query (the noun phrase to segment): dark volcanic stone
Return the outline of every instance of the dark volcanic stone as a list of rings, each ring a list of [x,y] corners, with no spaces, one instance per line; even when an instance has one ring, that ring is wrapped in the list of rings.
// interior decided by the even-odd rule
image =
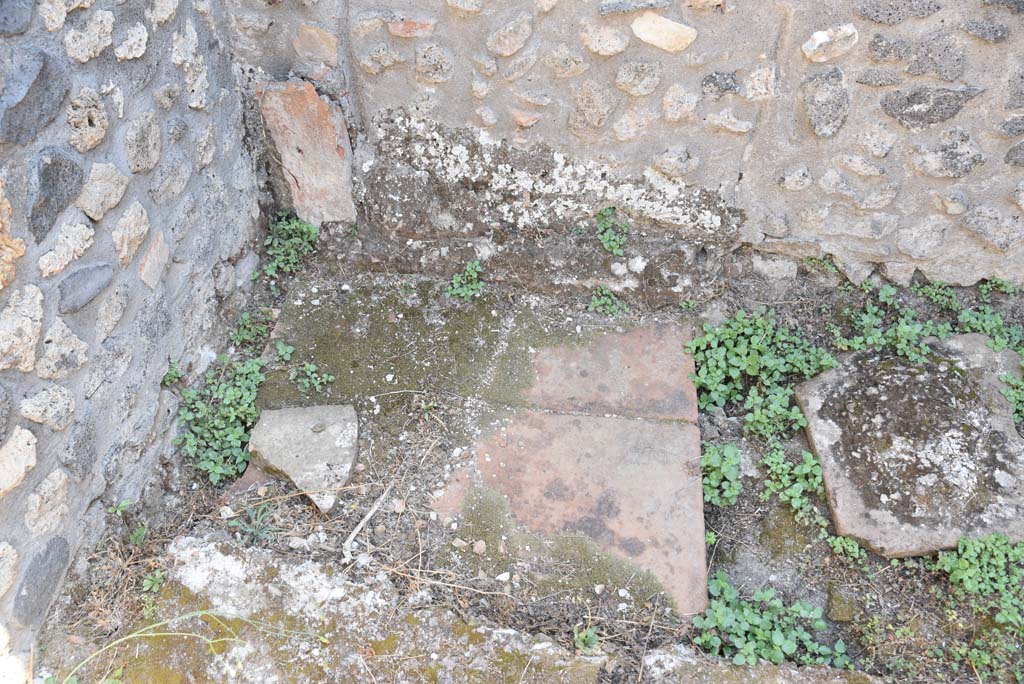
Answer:
[[[1024,0],[984,0],[984,4],[1004,6],[1008,8],[1015,13],[1024,13]]]
[[[806,113],[814,132],[820,137],[830,137],[835,135],[844,124],[850,108],[850,97],[845,85],[843,73],[837,66],[832,69],[812,75],[801,84],[800,89]]]
[[[30,26],[33,10],[34,0],[0,0],[0,36],[9,36],[23,33]]]
[[[883,111],[896,119],[905,126],[913,130],[920,130],[928,126],[948,120],[957,115],[967,102],[982,92],[980,88],[968,87],[954,89],[920,86],[908,91],[901,90],[886,94],[882,99],[881,104]]]
[[[1008,93],[1008,97],[1006,106],[1011,109],[1024,108],[1024,69],[1021,69],[1010,76],[1007,86]]]
[[[891,86],[897,85],[903,82],[903,78],[895,71],[887,69],[866,69],[859,74],[855,79],[858,84],[880,87]]]
[[[739,84],[736,78],[735,72],[730,72],[716,71],[705,76],[702,81],[702,92],[706,95],[716,98],[720,98],[726,94],[739,92]]]
[[[898,61],[905,60],[910,54],[912,47],[910,41],[902,38],[892,38],[876,32],[868,46],[871,58],[876,61]]]
[[[642,10],[661,9],[667,8],[672,4],[672,0],[603,0],[598,8],[598,13],[603,16],[633,12]]]
[[[1005,135],[1012,137],[1024,135],[1024,115],[1018,115],[1008,119],[999,125],[999,130]]]
[[[47,544],[45,548],[30,561],[14,599],[13,615],[24,626],[38,626],[42,621],[53,597],[60,587],[60,583],[70,558],[69,543],[62,537],[54,537]]]
[[[113,275],[113,270],[110,265],[101,263],[85,266],[76,270],[64,278],[59,285],[60,296],[59,313],[63,314],[74,313],[84,308],[100,294],[111,282]]]
[[[42,242],[52,228],[58,216],[79,194],[84,181],[84,173],[77,158],[67,151],[51,147],[43,150],[35,156],[31,163],[32,172],[28,200],[28,220],[30,229],[38,244]]]
[[[7,435],[8,422],[11,406],[10,394],[4,386],[0,384],[0,441],[6,441]]]
[[[912,58],[907,68],[907,72],[913,75],[933,74],[946,81],[955,81],[963,74],[966,63],[965,55],[952,34],[945,32],[938,32],[923,39],[915,46]]]
[[[943,6],[935,0],[867,0],[858,7],[857,13],[863,17],[882,24],[894,25],[912,17],[919,18],[929,16],[940,10]]]
[[[1009,149],[1005,158],[1005,162],[1010,165],[1015,166],[1024,167],[1024,140]]]
[[[70,88],[70,77],[64,64],[47,52],[38,50],[27,54],[18,54],[12,67],[7,74],[7,80],[0,101],[0,142],[23,144],[32,142],[41,130],[53,120]]]
[[[1005,41],[1009,34],[1009,26],[989,19],[981,20],[973,19],[965,22],[961,27],[966,33],[983,40],[993,43],[997,43]]]

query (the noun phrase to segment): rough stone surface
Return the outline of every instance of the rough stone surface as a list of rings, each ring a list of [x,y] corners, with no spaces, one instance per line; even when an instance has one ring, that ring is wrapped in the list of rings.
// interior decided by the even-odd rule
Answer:
[[[802,83],[800,89],[805,112],[816,135],[823,137],[832,137],[839,131],[845,122],[850,108],[850,97],[847,90],[843,73],[839,68],[835,67],[830,70],[813,75]]]
[[[45,379],[64,379],[84,365],[87,359],[88,345],[76,336],[59,316],[50,327],[44,337],[42,342],[44,351],[36,367],[36,372],[39,377]]]
[[[42,622],[51,599],[58,589],[70,558],[70,545],[65,538],[59,536],[49,539],[42,550],[29,561],[21,582],[15,593],[13,615],[23,626],[37,626]]]
[[[34,535],[45,535],[56,529],[61,521],[70,512],[67,504],[68,482],[68,477],[65,471],[59,468],[50,473],[35,489],[28,497],[28,504],[25,519],[26,528]]]
[[[145,53],[148,45],[149,32],[144,23],[136,23],[127,29],[122,40],[115,48],[115,56],[118,62],[141,58]]]
[[[657,89],[662,77],[663,69],[661,64],[657,62],[635,61],[628,61],[621,64],[616,74],[615,83],[618,88],[631,95],[637,97],[649,95]]]
[[[489,52],[499,57],[507,57],[516,53],[526,44],[533,32],[533,20],[531,15],[525,12],[520,14],[510,22],[493,32],[486,40],[486,46]]]
[[[989,19],[969,19],[963,23],[961,27],[963,31],[977,38],[992,43],[1000,43],[1005,41],[1009,35],[1009,27],[1003,23]]]
[[[76,200],[76,205],[88,216],[95,221],[99,221],[111,209],[117,206],[123,197],[128,186],[128,177],[121,174],[113,164],[105,163],[94,163],[91,168],[87,179],[81,192]]]
[[[74,396],[67,388],[55,385],[45,388],[23,400],[20,404],[19,409],[21,416],[36,423],[45,425],[55,431],[64,431],[71,423],[74,416],[75,401]]]
[[[79,161],[69,153],[59,148],[45,148],[33,158],[31,166],[31,182],[29,190],[29,226],[37,242],[42,242],[51,230],[59,214],[78,196],[83,184],[84,174]]]
[[[170,257],[170,248],[164,237],[163,231],[158,230],[145,254],[139,262],[138,269],[140,280],[153,290],[158,288]]]
[[[1000,132],[1009,137],[1013,137],[1024,136],[1024,115],[1018,115],[1009,118],[1005,121],[998,125]]]
[[[126,265],[130,262],[148,234],[150,224],[147,211],[140,202],[135,201],[127,208],[118,221],[111,235],[121,264]]]
[[[634,35],[642,41],[670,53],[680,52],[688,48],[697,37],[697,30],[685,24],[668,19],[652,12],[646,12],[633,21],[630,25]]]
[[[950,81],[957,81],[964,72],[966,64],[966,57],[953,34],[941,31],[925,37],[915,47],[911,60],[907,67],[907,73],[914,75],[932,74],[943,80]]]
[[[845,358],[838,367],[796,388],[797,399],[808,420],[807,434],[823,468],[828,498],[838,534],[852,536],[885,557],[924,555],[955,546],[960,538],[999,531],[1018,541],[1024,539],[1024,441],[1013,423],[1011,406],[1001,392],[1000,374],[1020,375],[1020,358],[1012,352],[993,353],[983,335],[959,335],[944,342],[933,341],[934,355],[921,365],[871,352],[859,352]]]
[[[982,92],[978,88],[968,87],[954,89],[920,86],[908,91],[899,90],[886,94],[881,101],[882,109],[887,114],[895,118],[903,125],[912,130],[921,130],[931,125],[946,121],[957,115],[965,104]]]
[[[98,92],[91,88],[86,87],[81,89],[77,95],[72,98],[67,113],[67,121],[72,130],[70,137],[70,143],[77,150],[84,153],[96,147],[103,139],[109,124],[105,108]]]
[[[297,668],[279,657],[278,652],[304,653],[301,678],[313,682],[415,682],[436,679],[441,683],[474,680],[508,684],[596,684],[606,656],[575,656],[542,635],[531,636],[512,629],[466,623],[455,611],[432,605],[424,593],[406,600],[383,571],[360,578],[337,572],[331,564],[308,559],[297,565],[294,555],[277,554],[213,537],[181,536],[172,541],[165,555],[168,589],[157,598],[155,610],[159,617],[187,614],[205,606],[224,615],[244,616],[239,621],[239,641],[250,646],[226,650],[222,656],[211,657],[207,648],[178,647],[172,670],[154,640],[146,640],[124,658],[125,681],[153,682],[185,671],[198,684],[212,684],[223,679],[224,668],[235,668],[267,682],[293,682]],[[357,560],[360,569],[376,570],[376,563],[368,553]],[[323,643],[309,649],[309,633],[324,635]],[[190,630],[197,626],[189,621],[181,626]]]
[[[9,591],[17,577],[16,573],[18,564],[18,553],[8,542],[0,542],[0,599]]]
[[[25,244],[23,239],[11,237],[12,221],[12,210],[9,201],[6,196],[4,183],[0,180],[0,291],[13,281],[17,271],[16,261],[25,254]]]
[[[0,36],[10,36],[20,34],[27,30],[31,22],[34,4],[34,0],[5,0],[0,5]]]
[[[1004,159],[1005,163],[1011,165],[1011,166],[1024,167],[1024,140],[1014,145],[1008,150]]]
[[[0,143],[25,144],[34,141],[40,130],[53,120],[70,88],[70,78],[66,67],[48,52],[38,50],[17,53],[11,68],[7,74],[0,99]]]
[[[21,483],[25,476],[36,464],[36,438],[32,432],[19,426],[15,426],[7,440],[0,449],[0,499],[7,494]]]
[[[853,24],[845,24],[824,30],[815,31],[801,47],[806,58],[812,62],[819,63],[826,62],[844,55],[856,45],[859,39],[858,31]]]
[[[985,158],[981,150],[971,139],[967,131],[961,128],[954,128],[942,134],[939,144],[933,147],[922,147],[913,159],[913,163],[916,169],[927,176],[945,178],[960,178],[966,176],[977,166],[984,163]]]
[[[1003,6],[1018,14],[1024,13],[1024,0],[983,0],[984,4],[990,5]]]
[[[349,482],[358,454],[358,418],[352,405],[335,405],[263,411],[251,434],[249,445],[253,464],[268,472],[281,474],[292,482],[309,497],[322,512],[327,513],[333,508],[343,487]]]
[[[622,14],[644,10],[650,10],[663,9],[668,7],[672,4],[672,0],[603,0],[598,6],[598,13],[603,16]]]
[[[942,4],[936,0],[867,0],[858,6],[857,12],[863,17],[882,24],[891,25],[899,24],[909,18],[922,18],[930,16],[942,9]]]
[[[321,62],[333,67],[338,65],[338,38],[333,34],[319,27],[309,24],[302,24],[297,30],[292,45],[296,53],[301,59]]]
[[[25,287],[10,294],[7,305],[0,314],[0,370],[14,368],[23,372],[32,371],[35,366],[35,347],[41,332],[43,295],[36,285],[26,285]]]
[[[64,277],[59,286],[60,299],[58,309],[60,314],[76,313],[87,306],[106,289],[113,277],[113,269],[109,264],[101,263],[81,267]]]
[[[685,122],[693,119],[697,107],[702,97],[698,94],[690,93],[682,86],[675,84],[667,89],[662,100],[663,116],[668,123],[676,123]]]
[[[155,168],[160,159],[162,143],[160,127],[154,112],[150,111],[131,121],[125,126],[125,146],[128,168],[133,173],[145,173]]]
[[[98,10],[92,13],[88,21],[81,30],[72,29],[66,32],[64,38],[65,48],[68,56],[81,63],[85,63],[101,54],[113,42],[112,33],[114,21],[114,16],[112,12],[104,10]]]
[[[614,56],[625,51],[629,43],[629,37],[624,33],[612,27],[604,26],[585,20],[581,22],[580,37],[582,42],[590,52],[603,56]]]
[[[326,222],[353,222],[356,218],[352,196],[351,151],[346,128],[339,108],[320,100],[312,84],[296,82],[264,83],[258,89],[261,110],[281,159],[292,202],[299,217],[315,224]]]
[[[70,263],[84,254],[86,250],[93,245],[95,231],[85,223],[81,222],[68,221],[61,224],[51,251],[44,254],[39,258],[38,266],[43,277],[48,277],[60,272]]]

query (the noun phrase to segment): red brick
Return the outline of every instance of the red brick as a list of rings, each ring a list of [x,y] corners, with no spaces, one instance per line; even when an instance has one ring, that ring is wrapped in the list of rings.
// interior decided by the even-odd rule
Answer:
[[[693,359],[684,352],[684,346],[692,338],[689,327],[666,325],[639,328],[622,334],[607,334],[587,346],[540,349],[533,360],[537,380],[527,396],[529,402],[539,408],[577,413],[612,414],[650,418],[682,420],[695,423],[697,419],[697,402],[695,386],[689,378],[694,371]]]
[[[700,438],[697,426],[679,423],[521,411],[505,429],[486,436],[477,444],[477,463],[484,485],[505,495],[517,520],[536,534],[576,532],[586,535],[609,553],[632,562],[658,577],[682,613],[700,612],[707,605],[703,503],[700,469]]]

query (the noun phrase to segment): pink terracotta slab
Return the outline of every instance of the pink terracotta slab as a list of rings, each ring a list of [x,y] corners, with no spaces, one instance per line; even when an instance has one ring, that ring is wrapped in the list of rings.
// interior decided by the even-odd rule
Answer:
[[[515,518],[536,534],[583,533],[611,554],[628,560],[656,575],[683,614],[701,611],[707,606],[702,484],[700,477],[700,436],[696,426],[684,423],[593,416],[554,414],[528,410],[518,412],[505,428],[484,437],[477,445],[477,463],[484,485],[506,495]]]
[[[539,350],[534,359],[535,383],[527,395],[527,402],[539,408],[576,413],[611,414],[693,422],[697,421],[697,396],[690,375],[694,370],[693,359],[684,352],[684,345],[691,340],[691,328],[671,325],[642,327],[625,333],[603,335],[587,346],[566,346]]]

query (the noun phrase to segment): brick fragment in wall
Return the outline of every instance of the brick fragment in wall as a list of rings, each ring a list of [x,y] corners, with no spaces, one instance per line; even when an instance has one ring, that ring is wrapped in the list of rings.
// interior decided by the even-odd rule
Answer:
[[[351,150],[346,127],[339,107],[321,100],[311,84],[296,82],[271,82],[258,85],[257,94],[263,116],[279,156],[293,205],[299,217],[314,224],[325,222],[350,222],[356,219],[352,190]]]

